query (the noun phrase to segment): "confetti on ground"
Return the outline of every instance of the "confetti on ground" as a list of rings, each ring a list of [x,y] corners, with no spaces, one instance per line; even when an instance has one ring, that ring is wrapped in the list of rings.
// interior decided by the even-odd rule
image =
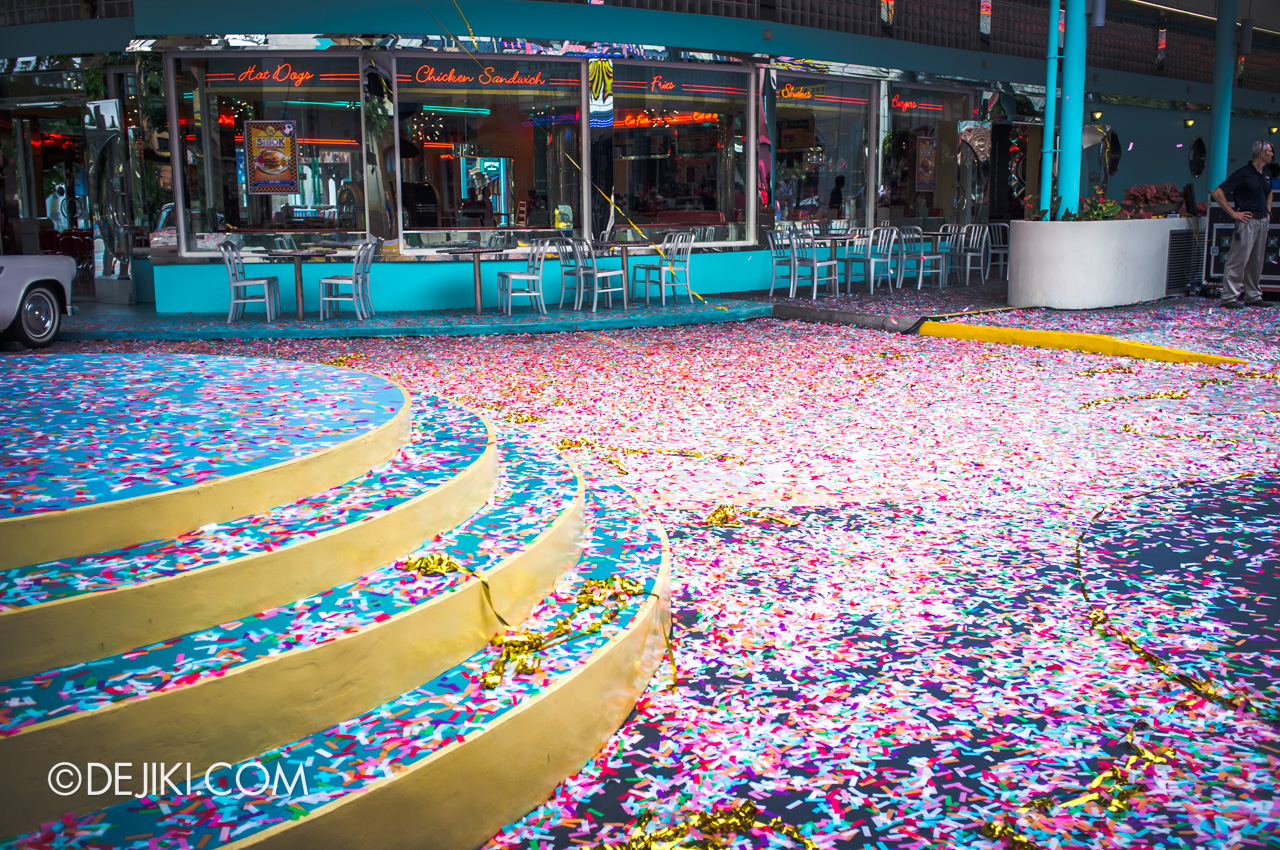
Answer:
[[[1262,712],[1223,708],[1162,674],[1125,644],[1090,627],[1089,604],[1098,604],[1140,644],[1190,675],[1208,678],[1261,704],[1276,700],[1276,558],[1280,383],[1270,377],[1280,346],[1246,310],[1231,319],[1257,323],[1255,336],[1216,332],[1214,311],[1199,300],[1158,343],[1186,348],[1221,340],[1252,362],[1240,367],[1164,363],[767,320],[731,325],[457,339],[300,340],[62,345],[61,350],[229,354],[319,362],[355,351],[362,367],[499,418],[524,416],[523,428],[597,477],[624,485],[655,509],[672,542],[675,690],[665,665],[624,726],[582,770],[559,785],[548,801],[492,838],[491,850],[625,844],[645,816],[649,832],[752,801],[757,822],[790,824],[820,848],[1013,847],[982,828],[1001,822],[1043,849],[1276,848],[1280,731]],[[1121,331],[1125,310],[1065,315],[1063,330]],[[778,832],[724,836],[724,848],[796,846]],[[733,527],[706,523],[719,506],[738,507]],[[1076,544],[1091,600],[1086,603],[1078,577]],[[790,518],[772,522],[742,509]]]
[[[0,358],[0,419],[5,433],[5,452],[0,457],[0,517],[14,517],[136,497],[250,472],[353,440],[391,420],[403,408],[403,394],[391,383],[367,374],[273,362],[167,356],[145,358],[108,356],[95,357]]]

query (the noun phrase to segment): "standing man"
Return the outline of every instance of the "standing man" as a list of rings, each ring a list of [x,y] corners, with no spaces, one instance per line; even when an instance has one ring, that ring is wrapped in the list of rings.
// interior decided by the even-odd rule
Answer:
[[[845,184],[845,179],[844,175],[838,175],[835,180],[834,185],[829,197],[828,206],[829,217],[833,219],[839,219],[843,217],[843,188]]]
[[[1265,167],[1274,160],[1274,146],[1269,142],[1260,139],[1253,144],[1251,161],[1234,172],[1212,192],[1212,198],[1236,221],[1231,245],[1225,265],[1220,306],[1230,308],[1263,303],[1259,282],[1263,265],[1272,203],[1271,181]],[[1228,195],[1233,203],[1228,206]]]

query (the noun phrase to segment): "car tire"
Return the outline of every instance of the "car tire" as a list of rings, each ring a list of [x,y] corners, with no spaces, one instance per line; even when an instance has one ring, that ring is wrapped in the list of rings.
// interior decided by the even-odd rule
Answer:
[[[6,332],[7,336],[30,348],[42,348],[52,343],[56,337],[60,324],[59,300],[56,294],[49,286],[36,284],[27,289],[23,295],[16,315]]]

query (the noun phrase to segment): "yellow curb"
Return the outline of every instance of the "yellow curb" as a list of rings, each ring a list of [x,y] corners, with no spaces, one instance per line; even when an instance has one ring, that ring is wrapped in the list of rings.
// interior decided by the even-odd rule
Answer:
[[[986,326],[926,321],[918,329],[919,335],[1046,348],[1073,350],[1107,355],[1168,362],[1191,362],[1215,364],[1244,364],[1245,360],[1123,340],[1105,335]]]

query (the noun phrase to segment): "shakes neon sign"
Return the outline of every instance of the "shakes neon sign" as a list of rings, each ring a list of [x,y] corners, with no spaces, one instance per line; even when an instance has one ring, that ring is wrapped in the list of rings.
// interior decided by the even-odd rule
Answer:
[[[791,83],[787,83],[777,90],[777,96],[786,99],[811,99],[815,96],[812,90],[793,86]]]
[[[242,82],[286,82],[298,88],[316,77],[312,72],[303,70],[295,71],[289,63],[279,63],[274,71],[259,70],[256,64],[251,64],[235,78]]]
[[[439,70],[433,65],[423,65],[418,68],[414,75],[414,80],[419,83],[469,84],[474,83],[484,86],[521,85],[547,85],[549,81],[543,77],[541,70],[531,73],[513,72],[509,74],[498,73],[494,67],[486,67],[475,73],[463,73],[454,68]]]

